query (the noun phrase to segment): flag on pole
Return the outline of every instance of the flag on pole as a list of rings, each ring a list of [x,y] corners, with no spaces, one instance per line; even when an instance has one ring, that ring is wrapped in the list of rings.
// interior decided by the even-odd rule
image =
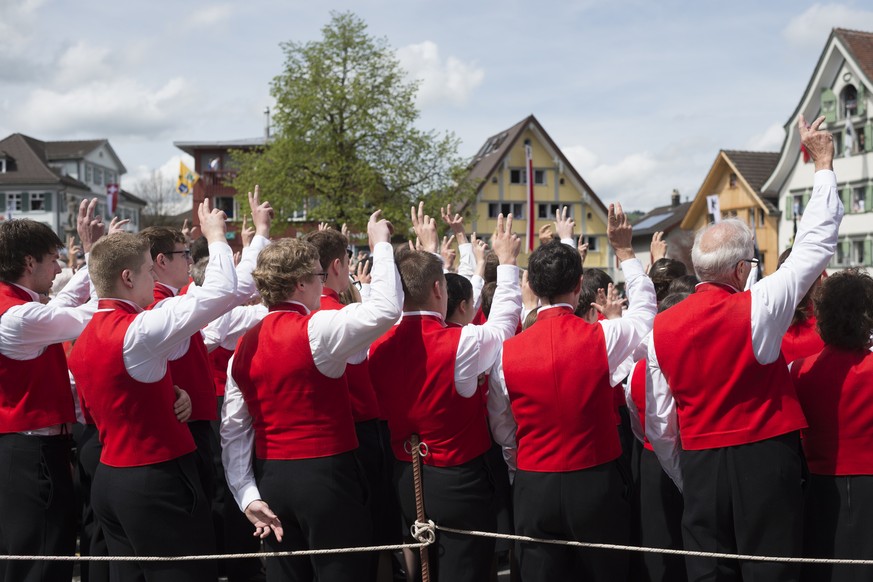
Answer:
[[[180,165],[179,176],[177,182],[176,189],[179,194],[183,196],[186,196],[192,193],[194,185],[200,178],[199,174],[188,168],[184,163],[180,161]]]
[[[536,234],[535,230],[534,193],[533,165],[532,154],[532,148],[528,139],[525,143],[527,190],[527,207],[528,211],[527,226],[527,249],[528,253],[532,253],[534,249],[534,242]]]
[[[118,184],[106,184],[106,199],[107,217],[113,217],[117,207],[120,188]]]
[[[721,220],[721,215],[719,198],[718,194],[714,194],[706,197],[707,203],[708,212],[713,216],[713,222],[718,224]]]

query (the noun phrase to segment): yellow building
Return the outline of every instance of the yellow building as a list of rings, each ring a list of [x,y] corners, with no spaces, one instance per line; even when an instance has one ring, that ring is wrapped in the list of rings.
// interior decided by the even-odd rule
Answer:
[[[484,236],[494,232],[498,214],[513,214],[514,230],[522,239],[522,252],[518,262],[525,267],[528,259],[526,233],[531,214],[527,204],[527,178],[525,145],[530,144],[532,151],[535,207],[532,211],[536,234],[543,225],[552,223],[559,208],[566,205],[576,224],[575,235],[585,237],[589,245],[589,253],[584,266],[602,268],[615,277],[613,254],[606,237],[607,209],[571,164],[534,116],[530,116],[510,128],[487,139],[471,164],[471,178],[480,182],[472,211],[472,230]]]
[[[762,195],[761,188],[775,168],[780,156],[779,152],[754,152],[721,150],[718,155],[681,224],[682,229],[696,231],[714,220],[707,203],[707,197],[717,194],[722,218],[738,218],[746,222],[755,234],[760,254],[761,266],[764,276],[776,271],[778,256],[778,230],[779,212],[776,206],[777,198]]]

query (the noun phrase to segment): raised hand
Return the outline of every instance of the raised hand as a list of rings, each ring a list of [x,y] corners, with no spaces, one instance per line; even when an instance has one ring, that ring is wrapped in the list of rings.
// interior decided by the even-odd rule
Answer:
[[[585,260],[587,256],[589,249],[589,244],[583,241],[584,237],[580,236],[580,237],[577,243],[577,251],[579,252],[580,256],[581,263],[584,265]]]
[[[248,192],[248,198],[249,204],[252,211],[253,224],[255,228],[255,233],[266,238],[269,237],[274,211],[268,201],[261,202],[260,197],[260,190],[258,185],[255,185],[254,193]]]
[[[368,236],[371,253],[373,252],[377,243],[382,242],[390,242],[390,238],[393,232],[393,226],[388,220],[381,218],[381,210],[376,210],[370,217],[368,224]]]
[[[187,218],[185,218],[182,225],[181,230],[182,234],[189,240],[190,240],[194,233],[194,232],[198,227],[195,225],[189,227]]]
[[[421,201],[416,212],[415,206],[411,207],[410,215],[414,231],[419,240],[422,247],[427,251],[435,253],[439,253],[439,239],[434,218],[424,214],[424,201]]]
[[[555,229],[560,239],[564,240],[573,237],[575,222],[573,218],[568,216],[568,206],[563,206],[562,210],[558,212],[555,222]]]
[[[540,244],[542,245],[546,244],[552,240],[552,224],[547,224],[540,227],[539,232],[539,236]]]
[[[370,273],[371,265],[371,261],[359,261],[356,267],[355,277],[354,275],[355,280],[361,284],[369,284],[372,278]]]
[[[665,234],[661,231],[656,231],[653,236],[650,246],[651,262],[653,263],[658,260],[666,257],[668,244],[663,238]]]
[[[608,215],[607,236],[611,245],[615,251],[617,259],[620,261],[635,258],[635,254],[632,247],[632,228],[626,214],[623,211],[620,203],[610,204],[608,211]]]
[[[816,170],[833,170],[834,145],[833,136],[827,131],[819,129],[825,119],[825,116],[821,116],[814,121],[811,125],[807,125],[802,114],[798,118],[798,129],[802,145],[805,147],[814,161]]]
[[[440,252],[444,262],[444,268],[452,272],[457,253],[452,246],[452,239],[448,236],[443,236]]]
[[[247,224],[247,218],[244,214],[240,234],[242,241],[243,248],[249,247],[256,233],[256,229],[252,227]]]
[[[456,213],[452,216],[451,204],[449,204],[444,208],[440,207],[440,212],[444,222],[449,226],[459,245],[467,243],[467,238],[465,233],[464,220],[460,214]]]
[[[248,505],[244,512],[246,516],[256,529],[252,536],[262,539],[267,538],[272,531],[275,535],[277,541],[281,543],[284,532],[279,518],[272,512],[267,503],[261,500],[255,500]]]
[[[220,242],[226,242],[226,222],[227,216],[222,210],[210,208],[210,198],[206,198],[198,207],[198,215],[201,231],[203,235],[209,243]]]
[[[591,306],[608,319],[616,319],[622,316],[624,306],[628,299],[620,298],[617,290],[611,282],[605,292],[601,287],[597,293],[597,301],[591,303]]]
[[[471,239],[473,253],[476,263],[476,269],[475,274],[484,277],[485,263],[485,257],[489,246],[482,240],[477,238],[476,232],[472,232]]]
[[[500,264],[516,265],[521,246],[521,241],[516,234],[512,232],[512,225],[513,223],[511,214],[505,218],[502,213],[498,215],[497,223],[497,227],[492,237],[492,247],[498,258]]]
[[[90,200],[84,198],[80,204],[77,219],[77,230],[83,251],[89,253],[93,244],[104,234],[105,227],[101,217],[95,215],[97,204],[97,197]]]
[[[121,220],[116,216],[111,219],[107,235],[108,234],[111,235],[117,233],[126,231],[124,227],[131,221],[128,219]]]

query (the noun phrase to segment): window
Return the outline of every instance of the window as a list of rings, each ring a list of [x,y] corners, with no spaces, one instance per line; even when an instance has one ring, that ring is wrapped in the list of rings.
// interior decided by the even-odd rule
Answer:
[[[598,244],[598,237],[594,236],[585,236],[585,241],[588,245],[588,252],[598,252],[599,249]]]
[[[94,174],[94,183],[98,185],[104,185],[104,178],[103,169],[99,167],[95,167]]]
[[[523,168],[518,169],[510,169],[510,184],[527,184],[527,170]],[[546,185],[546,170],[542,169],[534,169],[534,181],[535,185]]]
[[[29,197],[29,201],[30,211],[43,211],[47,209],[46,206],[45,193],[31,193]]]
[[[802,194],[797,194],[792,196],[793,201],[792,204],[792,211],[793,215],[798,217],[802,216],[804,211],[803,196]]]
[[[488,213],[489,218],[497,218],[501,213],[505,216],[512,214],[513,218],[523,218],[524,203],[489,203],[488,209],[489,215]]]
[[[852,212],[857,213],[862,213],[866,211],[865,204],[865,186],[855,186],[852,191]]]
[[[865,257],[865,240],[853,240],[851,245],[852,251],[852,264],[857,265],[862,265],[866,264]]]
[[[105,175],[105,180],[106,184],[115,184],[115,173],[109,170],[106,170]]]
[[[847,249],[846,250],[847,245],[840,243],[838,243],[836,247],[835,261],[837,265],[842,265],[846,263],[846,258],[845,254]]]
[[[568,208],[568,217],[573,217],[573,207],[571,204],[551,203],[542,204],[542,203],[538,205],[538,218],[543,219],[555,219],[562,207],[567,206]]]
[[[840,95],[841,112],[846,119],[857,114],[858,105],[857,90],[852,84],[845,86]]]
[[[0,173],[6,173],[6,158],[0,158]]]
[[[737,186],[737,174],[735,173],[731,173],[729,177],[729,187],[732,188],[736,188]]]
[[[85,182],[89,182],[87,183],[93,182],[92,171],[93,173],[93,168],[90,164],[86,164],[85,167]]]
[[[22,195],[19,193],[7,193],[7,197],[6,206],[7,212],[22,212]]]
[[[227,196],[223,197],[214,197],[214,204],[215,208],[224,211],[228,220],[235,220],[236,216],[236,211],[235,213],[236,206],[234,197]]]
[[[843,146],[843,131],[833,131],[832,134],[834,142],[834,146],[835,156],[844,155]]]

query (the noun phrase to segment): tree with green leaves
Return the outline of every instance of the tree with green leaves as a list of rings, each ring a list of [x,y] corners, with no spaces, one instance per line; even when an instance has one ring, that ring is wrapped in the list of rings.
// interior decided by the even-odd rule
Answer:
[[[474,196],[476,185],[466,180],[467,165],[457,152],[459,141],[454,135],[421,130],[414,126],[419,114],[414,102],[418,83],[408,81],[386,39],[368,36],[365,22],[352,13],[332,13],[331,22],[324,27],[322,40],[304,43],[282,43],[286,58],[283,72],[272,80],[271,93],[276,100],[275,135],[265,147],[248,152],[236,151],[232,156],[239,169],[233,185],[239,192],[248,192],[258,183],[278,210],[278,223],[292,212],[305,209],[308,218],[363,229],[374,209],[381,208],[384,215],[403,231],[409,224],[409,206],[423,198],[433,210],[448,203],[464,205]]]

